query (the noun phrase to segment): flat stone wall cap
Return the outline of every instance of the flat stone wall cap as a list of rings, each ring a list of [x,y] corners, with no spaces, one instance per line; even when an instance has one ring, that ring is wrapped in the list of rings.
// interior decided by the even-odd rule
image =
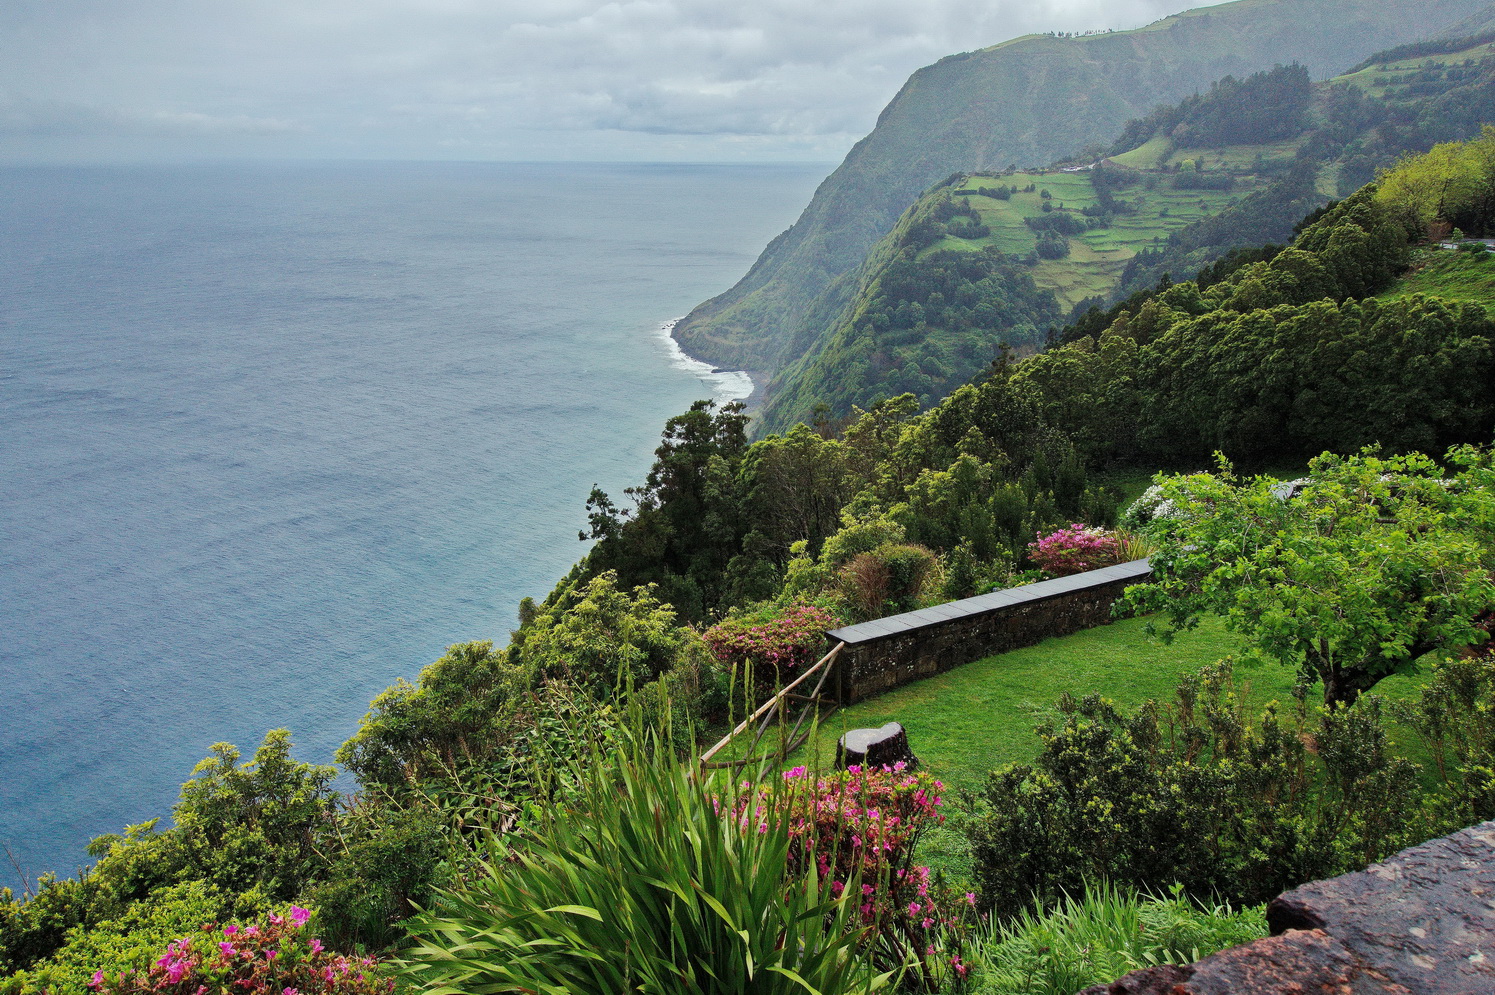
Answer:
[[[831,630],[826,634],[833,640],[856,644],[935,626],[943,623],[1025,603],[1039,602],[1147,575],[1150,571],[1147,560],[1143,559],[1114,566],[1034,583],[918,610]]]
[[[1023,600],[1021,596],[1015,594],[1010,590],[1000,590],[977,596],[959,603],[970,606],[974,613],[1005,607],[1018,603]]]
[[[1337,938],[1358,961],[1412,992],[1442,995],[1495,992],[1495,822],[1489,822],[1407,849],[1363,871],[1305,885],[1281,895],[1268,906],[1268,922],[1273,931],[1319,928]]]
[[[901,616],[907,624],[919,624],[926,621],[933,622],[947,621],[954,618],[964,617],[968,613],[961,605],[960,601],[933,606]]]
[[[891,623],[891,619],[878,619],[828,631],[828,635],[833,639],[851,644],[866,641],[896,632],[901,631],[903,627]]]

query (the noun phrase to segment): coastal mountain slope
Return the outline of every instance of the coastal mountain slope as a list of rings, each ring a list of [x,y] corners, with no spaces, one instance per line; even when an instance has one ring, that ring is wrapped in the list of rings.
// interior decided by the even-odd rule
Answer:
[[[808,340],[800,331],[840,309],[855,287],[837,279],[853,270],[921,191],[949,173],[1046,164],[1091,144],[1109,142],[1126,121],[1201,89],[1225,75],[1247,75],[1279,63],[1300,62],[1322,79],[1343,71],[1373,52],[1431,35],[1489,6],[1484,0],[1241,0],[1173,16],[1138,30],[1074,37],[1028,36],[978,51],[955,55],[916,72],[880,116],[876,127],[822,184],[797,223],[771,243],[742,281],[725,293],[701,305],[675,327],[675,336],[689,353],[716,364],[772,370],[798,357]]]
[[[927,408],[982,371],[1006,343],[1023,355],[1042,348],[1068,315],[1073,337],[1096,333],[1109,322],[1104,305],[1155,285],[1165,275],[1182,280],[1234,249],[1288,241],[1301,217],[1330,200],[1353,192],[1408,152],[1422,152],[1439,142],[1478,136],[1483,122],[1495,120],[1495,32],[1473,38],[1406,45],[1374,57],[1341,77],[1314,84],[1303,66],[1286,66],[1240,79],[1226,77],[1203,93],[1130,122],[1107,154],[1040,170],[958,174],[924,193],[849,277],[856,290],[799,357],[781,366],[768,386],[759,432],[783,431],[798,421],[836,419],[905,392]]]

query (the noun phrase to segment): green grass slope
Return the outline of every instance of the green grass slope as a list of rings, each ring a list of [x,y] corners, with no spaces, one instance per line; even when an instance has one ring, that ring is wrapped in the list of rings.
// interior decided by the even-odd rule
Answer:
[[[846,279],[924,188],[953,172],[1047,163],[1094,143],[1108,141],[1122,124],[1158,104],[1177,100],[1227,74],[1246,74],[1292,60],[1306,64],[1320,77],[1332,76],[1378,50],[1426,36],[1484,8],[1481,0],[1241,0],[1178,15],[1136,31],[1067,38],[1030,36],[980,51],[952,56],[915,73],[880,116],[876,127],[823,184],[796,224],[773,241],[739,285],[699,306],[675,328],[686,351],[714,363],[771,370],[795,359],[814,334],[801,334],[803,322],[836,310],[856,288]]]
[[[1394,285],[1379,296],[1381,300],[1398,300],[1420,294],[1453,301],[1470,301],[1482,304],[1491,312],[1495,312],[1495,252],[1472,253],[1441,249],[1427,249],[1415,259],[1412,269]]]

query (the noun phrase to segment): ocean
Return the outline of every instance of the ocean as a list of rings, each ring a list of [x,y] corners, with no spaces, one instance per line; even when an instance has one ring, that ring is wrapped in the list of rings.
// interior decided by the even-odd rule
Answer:
[[[53,869],[66,877],[87,863],[87,840],[168,813],[182,783],[213,742],[234,742],[247,757],[269,729],[290,728],[298,759],[328,763],[382,688],[415,674],[454,641],[506,639],[522,596],[543,597],[586,548],[576,538],[594,482],[615,494],[643,479],[665,420],[704,396],[728,401],[752,388],[743,373],[716,373],[678,353],[664,325],[739,279],[768,240],[790,224],[828,168],[816,165],[750,166],[400,163],[0,168],[0,743],[0,838],[22,873],[0,852],[0,886]]]

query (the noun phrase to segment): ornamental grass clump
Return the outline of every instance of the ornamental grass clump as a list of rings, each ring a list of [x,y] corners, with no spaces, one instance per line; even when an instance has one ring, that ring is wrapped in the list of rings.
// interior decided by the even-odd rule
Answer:
[[[327,950],[317,938],[305,935],[304,928],[311,912],[293,905],[285,915],[270,915],[265,922],[244,927],[205,925],[198,934],[173,941],[147,971],[126,971],[113,976],[97,971],[87,986],[101,995],[204,995],[227,992],[253,995],[390,995],[395,982],[380,973],[379,964],[371,957],[353,958]]]
[[[837,888],[813,861],[798,866],[791,859],[795,810],[770,790],[757,817],[744,822],[737,801],[757,788],[694,778],[688,768],[672,761],[655,735],[639,741],[624,736],[607,751],[597,750],[570,773],[576,787],[563,803],[537,809],[522,834],[491,835],[478,872],[464,885],[442,893],[434,907],[412,921],[406,964],[410,977],[431,993],[510,992],[607,995],[633,991],[703,995],[838,995],[876,991],[896,982],[897,970],[879,972],[858,950],[867,928],[859,911],[860,877],[854,875]]]
[[[1068,995],[1088,986],[1108,984],[1130,971],[1160,964],[1188,964],[1218,951],[1267,936],[1264,905],[1238,910],[1226,904],[1203,904],[1192,901],[1175,886],[1165,898],[1137,895],[1106,883],[1087,886],[1080,895],[1066,895],[1050,910],[1025,909],[1016,917],[979,932],[972,957],[977,973],[977,995]]]
[[[1104,530],[1087,526],[1081,523],[1073,523],[1068,527],[1040,537],[1028,549],[1030,559],[1044,571],[1057,576],[1064,576],[1113,565],[1120,560],[1121,546],[1116,537]]]

